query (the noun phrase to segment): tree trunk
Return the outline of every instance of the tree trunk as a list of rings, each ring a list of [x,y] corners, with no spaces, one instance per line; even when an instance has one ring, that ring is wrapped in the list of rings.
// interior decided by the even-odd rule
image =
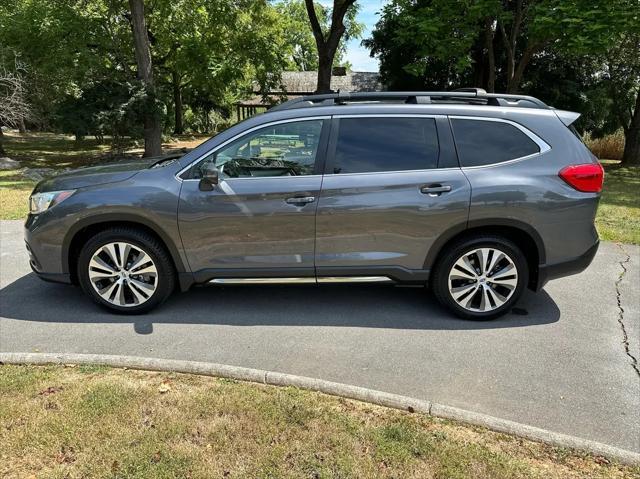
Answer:
[[[335,55],[341,39],[345,31],[344,20],[347,11],[355,2],[355,0],[334,0],[332,12],[332,20],[330,29],[326,38],[323,32],[316,14],[313,0],[305,0],[305,4],[311,25],[319,56],[319,63],[316,93],[330,93],[331,89],[330,85],[331,81],[332,68]]]
[[[640,165],[640,92],[639,90],[636,96],[635,109],[629,128],[625,130],[625,145],[622,164],[626,166],[633,166]]]
[[[156,100],[155,90],[153,82],[153,77],[151,56],[146,24],[144,16],[144,5],[143,0],[129,0],[131,15],[131,26],[134,40],[138,79],[142,81],[146,94],[146,100],[144,110],[144,130],[145,150],[143,156],[147,157],[152,156],[158,156],[162,154],[161,135],[161,121],[155,104]]]
[[[490,93],[495,93],[495,67],[494,40],[493,25],[494,19],[490,17],[485,19],[485,47],[487,51],[487,78],[486,91]]]
[[[18,123],[18,127],[19,133],[24,134],[27,132],[24,120],[25,119],[21,117]]]
[[[7,155],[5,150],[4,147],[4,137],[5,139],[2,129],[1,125],[0,127],[0,156],[3,157]]]
[[[183,121],[183,107],[182,94],[180,82],[180,78],[179,74],[173,70],[172,75],[173,91],[175,124],[174,129],[174,134],[178,135],[183,134],[184,130]]]
[[[319,49],[319,60],[317,78],[317,84],[316,93],[331,93],[331,83],[332,71],[333,57],[330,53]]]

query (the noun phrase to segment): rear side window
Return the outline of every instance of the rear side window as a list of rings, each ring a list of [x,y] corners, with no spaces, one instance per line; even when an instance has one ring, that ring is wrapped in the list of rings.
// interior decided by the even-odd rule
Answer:
[[[339,129],[332,173],[336,174],[428,169],[437,167],[439,148],[435,120],[431,118],[406,118],[389,117],[385,118],[340,118]]]
[[[466,119],[451,119],[456,146],[461,166],[479,166],[504,162],[520,158],[541,152],[539,146],[521,130],[510,124],[502,122]]]

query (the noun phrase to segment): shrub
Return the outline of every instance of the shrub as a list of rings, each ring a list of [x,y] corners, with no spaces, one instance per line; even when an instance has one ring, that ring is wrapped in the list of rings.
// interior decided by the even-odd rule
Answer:
[[[621,160],[623,156],[625,141],[622,129],[613,133],[600,138],[592,138],[591,133],[586,133],[584,136],[585,143],[593,153],[595,155],[600,159],[604,159]]]

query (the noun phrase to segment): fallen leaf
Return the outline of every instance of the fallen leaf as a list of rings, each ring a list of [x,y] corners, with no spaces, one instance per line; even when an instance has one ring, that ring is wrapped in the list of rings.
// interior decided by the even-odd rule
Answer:
[[[40,392],[39,395],[47,396],[53,394],[54,394],[63,390],[63,389],[64,388],[60,387],[51,386],[46,389]]]
[[[69,446],[63,445],[60,450],[56,455],[56,461],[60,464],[71,463],[75,462],[75,451],[73,447]]]

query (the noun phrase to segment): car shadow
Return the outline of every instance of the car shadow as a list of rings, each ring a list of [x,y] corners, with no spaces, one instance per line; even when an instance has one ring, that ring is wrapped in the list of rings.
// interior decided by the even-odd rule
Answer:
[[[560,312],[555,302],[545,291],[535,294],[527,291],[512,313],[492,321],[469,321],[458,319],[437,303],[427,289],[376,285],[351,284],[329,285],[274,285],[206,286],[196,287],[187,293],[176,293],[163,305],[150,313],[140,316],[116,315],[96,306],[76,287],[42,282],[31,272],[0,290],[0,315],[5,318],[29,321],[64,323],[114,323],[131,322],[138,334],[151,334],[155,323],[215,324],[239,326],[271,325],[278,326],[334,326],[403,329],[427,329],[441,330],[509,328],[549,324],[559,320]]]

